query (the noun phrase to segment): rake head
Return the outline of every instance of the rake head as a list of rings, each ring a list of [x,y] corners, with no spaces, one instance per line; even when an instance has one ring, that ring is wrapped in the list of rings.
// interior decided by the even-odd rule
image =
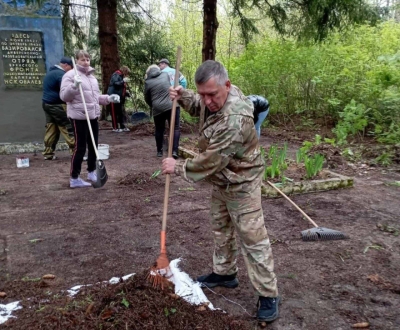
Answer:
[[[146,280],[150,282],[152,284],[153,288],[164,290],[164,288],[168,287],[169,280],[168,280],[171,276],[169,268],[169,261],[167,256],[166,253],[161,253],[159,257],[156,262],[150,270],[146,278]]]
[[[346,235],[339,231],[326,228],[322,227],[318,227],[306,230],[305,230],[301,232],[301,236],[304,242],[305,241],[309,241],[328,240],[339,240],[348,238]]]

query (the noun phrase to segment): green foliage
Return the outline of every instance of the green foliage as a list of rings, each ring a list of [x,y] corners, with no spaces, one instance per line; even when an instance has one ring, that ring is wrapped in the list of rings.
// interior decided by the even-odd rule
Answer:
[[[127,308],[128,308],[130,304],[128,300],[124,297],[121,302],[121,304],[125,306]]]
[[[299,42],[289,39],[283,41],[268,35],[258,42],[250,43],[241,56],[230,59],[230,78],[234,84],[241,87],[245,94],[266,95],[271,105],[271,119],[274,115],[284,124],[291,122],[291,117],[303,116],[306,123],[310,126],[309,120],[342,123],[336,131],[341,143],[352,134],[373,134],[380,142],[395,143],[400,141],[400,67],[400,24],[390,21],[374,27],[366,26],[358,26],[344,33],[334,33],[322,43],[314,44],[307,42]],[[349,123],[355,123],[357,127],[350,129]]]
[[[352,135],[353,136],[361,132],[364,137],[364,131],[368,123],[367,115],[368,111],[363,104],[358,104],[353,100],[351,100],[350,104],[347,105],[342,112],[339,112],[340,119],[333,131],[336,135],[338,144],[346,144],[348,135]]]
[[[243,37],[248,43],[252,34],[258,32],[253,21],[244,14],[244,10],[248,8],[250,4],[255,7],[263,14],[271,19],[274,28],[279,34],[288,36],[295,36],[301,39],[313,39],[317,41],[321,41],[325,39],[330,31],[337,29],[342,30],[353,24],[359,24],[364,22],[375,23],[379,20],[379,9],[370,5],[367,1],[361,0],[309,0],[305,1],[289,0],[268,1],[258,0],[254,0],[249,3],[242,0],[230,0],[233,6],[233,15],[240,18],[240,24]]]
[[[392,154],[388,152],[383,152],[381,155],[376,158],[375,157],[375,162],[383,166],[387,166],[392,164],[392,162],[393,154]]]
[[[296,153],[296,163],[298,164],[303,162],[306,156],[306,154],[304,150],[300,148]]]
[[[282,149],[274,145],[271,145],[267,155],[266,154],[264,148],[261,148],[261,154],[263,158],[265,163],[271,165],[266,165],[263,178],[266,180],[269,178],[274,178],[279,177],[284,178],[283,172],[287,169],[286,157],[287,153],[287,144],[285,143]]]
[[[154,172],[153,173],[150,178],[151,179],[153,179],[157,177],[161,174],[161,170],[159,169]]]
[[[188,123],[191,124],[195,124],[199,122],[199,118],[197,117],[193,117],[187,112],[182,108],[181,109],[180,114],[180,118],[182,122]]]
[[[314,177],[321,171],[324,161],[324,156],[319,154],[315,154],[315,155],[310,157],[306,156],[304,159],[304,162],[306,171],[306,175],[309,179]]]

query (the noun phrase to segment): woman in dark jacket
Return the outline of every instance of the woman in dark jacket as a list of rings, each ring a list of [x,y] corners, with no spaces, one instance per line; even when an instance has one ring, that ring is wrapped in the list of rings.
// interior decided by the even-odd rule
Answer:
[[[127,90],[127,83],[129,80],[130,69],[126,66],[122,66],[119,70],[115,71],[112,76],[110,81],[107,93],[109,95],[116,94],[120,96],[120,103],[110,103],[110,110],[112,121],[113,128],[113,132],[128,132],[131,130],[125,127],[125,119],[126,115],[125,110],[125,101],[126,97],[131,97]]]
[[[165,126],[165,122],[167,119],[170,126],[172,107],[172,102],[169,96],[170,81],[168,73],[164,72],[161,72],[160,68],[156,65],[152,65],[146,70],[145,81],[145,87],[144,92],[145,100],[152,110],[155,126],[155,137],[157,149],[157,157],[162,157],[163,153],[163,141]],[[180,110],[177,108],[175,120],[174,132],[174,136],[172,156],[176,159],[178,158],[178,152],[180,133]]]

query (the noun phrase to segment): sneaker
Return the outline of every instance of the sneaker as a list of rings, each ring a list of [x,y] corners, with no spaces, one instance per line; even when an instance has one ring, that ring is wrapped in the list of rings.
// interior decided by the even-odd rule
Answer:
[[[197,278],[197,281],[201,283],[202,286],[205,286],[211,288],[218,286],[221,286],[229,288],[234,288],[238,286],[239,282],[237,278],[236,279],[236,274],[230,275],[219,275],[213,272],[210,274],[201,276]]]
[[[88,181],[97,182],[97,175],[95,171],[91,171],[93,172],[89,172],[87,176],[87,179]]]
[[[120,131],[126,132],[130,132],[130,129],[128,128],[124,128]]]
[[[178,157],[178,152],[177,151],[173,151],[172,154],[172,156],[175,160],[178,159],[179,155]]]
[[[271,322],[278,318],[279,314],[278,306],[280,301],[280,297],[264,297],[260,296],[257,305],[258,309],[257,314],[257,320],[263,322]]]
[[[76,179],[70,178],[70,188],[75,188],[90,187],[92,186],[91,183],[87,182],[83,180],[79,177]]]
[[[163,157],[163,151],[157,151],[157,157]]]
[[[55,160],[58,158],[55,156],[52,156],[48,157],[44,157],[45,160]]]
[[[117,132],[118,133],[123,131],[120,129],[113,129],[112,132]]]

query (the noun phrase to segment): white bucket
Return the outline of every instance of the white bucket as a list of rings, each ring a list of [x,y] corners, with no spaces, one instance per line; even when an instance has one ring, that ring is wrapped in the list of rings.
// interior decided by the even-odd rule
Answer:
[[[17,157],[16,160],[16,164],[18,168],[29,167],[29,158],[27,157]]]
[[[100,144],[99,143],[98,148],[99,159],[104,160],[109,158],[109,145],[107,144]]]

